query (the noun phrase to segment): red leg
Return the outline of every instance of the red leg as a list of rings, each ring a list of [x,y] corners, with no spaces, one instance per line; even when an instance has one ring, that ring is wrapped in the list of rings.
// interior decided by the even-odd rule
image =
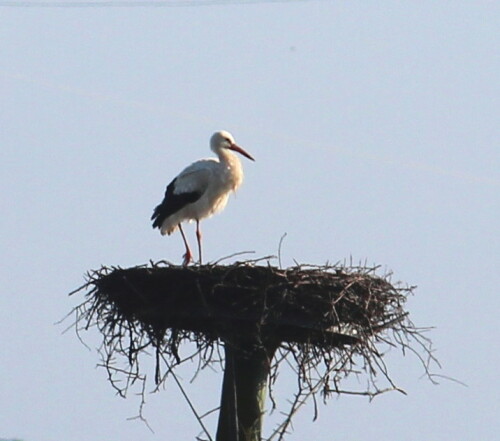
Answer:
[[[187,241],[181,225],[180,223],[178,226],[180,231],[186,248],[186,252],[183,256],[184,260],[183,261],[183,266],[186,266],[191,262],[192,258],[192,254]]]
[[[202,235],[199,226],[199,220],[196,220],[196,234],[198,243],[199,259],[199,264],[202,265],[202,252],[201,243]]]

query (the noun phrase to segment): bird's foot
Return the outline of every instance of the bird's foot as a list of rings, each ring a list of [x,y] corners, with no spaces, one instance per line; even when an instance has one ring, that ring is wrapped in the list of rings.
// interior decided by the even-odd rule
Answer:
[[[190,250],[187,250],[185,254],[183,256],[184,260],[183,261],[183,266],[187,266],[192,260],[193,259],[192,254]]]

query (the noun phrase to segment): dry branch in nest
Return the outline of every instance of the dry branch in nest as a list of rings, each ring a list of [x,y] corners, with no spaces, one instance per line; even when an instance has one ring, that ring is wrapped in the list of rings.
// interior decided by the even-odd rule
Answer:
[[[376,276],[375,268],[336,266],[297,266],[283,270],[251,260],[226,266],[214,265],[183,267],[162,263],[124,269],[103,267],[88,274],[88,282],[81,288],[86,290],[86,301],[77,308],[77,329],[96,325],[103,335],[103,363],[115,388],[124,394],[130,382],[140,378],[139,355],[149,348],[156,354],[156,383],[160,384],[171,373],[174,366],[198,356],[199,368],[220,360],[220,344],[231,347],[242,346],[246,352],[257,352],[263,348],[269,359],[270,388],[271,392],[279,365],[285,362],[293,367],[298,376],[298,389],[292,400],[288,418],[278,426],[269,439],[282,439],[288,429],[291,416],[309,397],[321,392],[326,396],[330,393],[352,393],[373,396],[387,390],[399,390],[390,379],[382,354],[386,348],[394,346],[416,353],[427,372],[432,355],[430,341],[422,335],[422,330],[414,327],[403,307],[412,288],[392,284],[389,276]],[[341,381],[350,374],[365,372],[369,379],[367,388],[360,391],[349,391],[341,389]],[[186,358],[180,358],[180,344],[184,341],[195,342],[196,350]],[[122,356],[126,361],[125,369],[115,367],[116,358]],[[127,381],[121,384],[116,381],[116,374],[124,374]],[[387,381],[381,388],[375,380],[378,374]],[[166,374],[161,374],[162,362],[166,368]]]

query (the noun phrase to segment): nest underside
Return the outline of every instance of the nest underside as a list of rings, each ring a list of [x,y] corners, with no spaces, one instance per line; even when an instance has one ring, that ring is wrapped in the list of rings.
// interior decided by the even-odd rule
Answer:
[[[228,266],[181,267],[170,265],[157,265],[128,268],[103,268],[90,274],[88,296],[93,300],[93,308],[103,328],[116,328],[117,323],[125,323],[160,340],[167,330],[188,331],[210,340],[242,338],[255,339],[264,342],[310,343],[314,345],[341,346],[360,342],[390,326],[406,315],[402,308],[408,290],[393,286],[386,278],[380,277],[365,269],[349,270],[345,268],[311,268],[295,267],[287,269],[238,263]]]

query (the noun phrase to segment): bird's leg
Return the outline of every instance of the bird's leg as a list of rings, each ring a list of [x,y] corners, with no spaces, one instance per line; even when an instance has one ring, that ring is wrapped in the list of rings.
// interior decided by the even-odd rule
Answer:
[[[196,220],[196,233],[198,244],[199,257],[199,261],[200,267],[202,264],[202,252],[201,243],[202,235],[199,226],[199,220]]]
[[[192,254],[187,241],[181,225],[180,223],[178,226],[180,231],[186,248],[186,252],[183,256],[184,260],[183,261],[183,266],[187,266],[190,263],[192,259]]]

